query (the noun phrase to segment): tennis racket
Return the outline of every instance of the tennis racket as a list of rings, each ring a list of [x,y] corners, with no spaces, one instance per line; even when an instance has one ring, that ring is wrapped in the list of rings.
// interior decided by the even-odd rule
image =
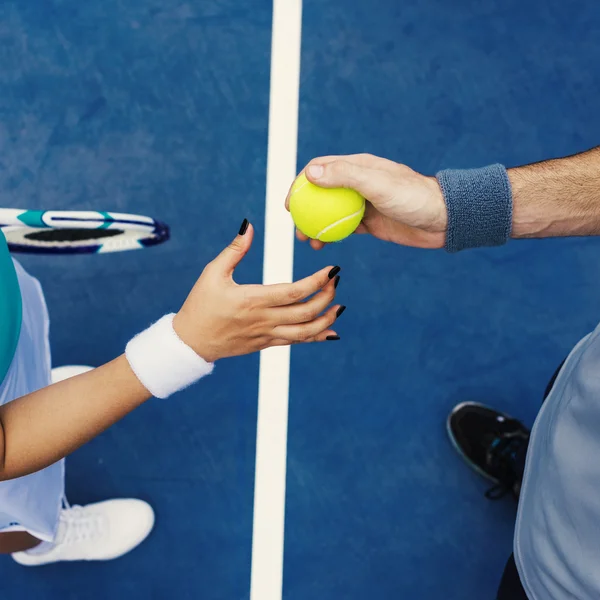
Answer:
[[[169,227],[149,217],[129,214],[89,211],[46,211],[15,209],[0,209],[0,229],[6,238],[10,251],[18,253],[72,254],[118,252],[145,248],[163,243],[169,239]]]

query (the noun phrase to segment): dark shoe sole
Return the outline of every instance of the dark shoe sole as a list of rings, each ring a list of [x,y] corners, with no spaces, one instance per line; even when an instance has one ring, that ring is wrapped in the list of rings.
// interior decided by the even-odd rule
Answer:
[[[451,423],[452,416],[461,409],[468,406],[475,406],[489,408],[481,403],[473,402],[464,402],[456,405],[447,418],[446,423],[446,430],[451,443],[457,452],[469,467],[487,480],[499,485],[499,480],[491,476],[481,469],[466,456],[457,442],[452,432]]]

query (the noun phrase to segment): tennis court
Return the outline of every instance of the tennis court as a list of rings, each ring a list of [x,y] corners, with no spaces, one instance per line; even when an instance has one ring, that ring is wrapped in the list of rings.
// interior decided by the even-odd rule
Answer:
[[[516,506],[509,500],[485,501],[486,484],[464,466],[445,437],[445,416],[458,401],[483,400],[532,424],[548,378],[573,344],[599,322],[600,240],[526,241],[454,255],[401,248],[357,236],[318,253],[298,243],[294,250],[293,276],[302,277],[326,265],[342,265],[338,299],[348,307],[338,324],[341,342],[292,349],[289,382],[285,370],[270,373],[277,384],[261,391],[272,407],[280,390],[290,390],[282,596],[287,600],[440,599],[493,598],[511,543]],[[268,0],[108,0],[93,2],[32,0],[0,3],[0,206],[81,210],[92,208],[157,216],[171,225],[171,242],[145,251],[102,256],[24,257],[22,263],[42,281],[50,310],[53,364],[100,364],[121,353],[130,337],[166,312],[177,309],[205,264],[229,242],[246,216],[258,230],[253,250],[237,273],[240,282],[259,282],[270,257],[264,254],[273,6]],[[577,152],[600,143],[600,5],[595,0],[404,0],[303,0],[297,166],[320,154],[368,152],[403,162],[424,173],[500,162],[510,166]],[[91,600],[113,598],[233,600],[250,597],[259,356],[223,360],[211,377],[171,399],[151,401],[67,460],[67,490],[72,504],[137,496],[152,503],[157,517],[154,533],[141,547],[118,561],[101,564],[62,564],[27,570],[5,557],[0,562],[0,596],[4,599]],[[284,44],[277,48],[282,65],[292,50]],[[278,525],[262,518],[258,535]],[[290,157],[290,145],[269,151]]]

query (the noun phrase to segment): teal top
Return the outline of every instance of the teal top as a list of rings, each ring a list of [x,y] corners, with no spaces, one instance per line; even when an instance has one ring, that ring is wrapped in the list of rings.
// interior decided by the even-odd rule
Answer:
[[[0,230],[0,384],[4,380],[15,353],[21,329],[22,309],[20,288],[15,270],[4,236]]]

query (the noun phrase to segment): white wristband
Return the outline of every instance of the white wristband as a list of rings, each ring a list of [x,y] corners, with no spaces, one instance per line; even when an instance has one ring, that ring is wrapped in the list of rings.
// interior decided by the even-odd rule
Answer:
[[[133,371],[144,387],[154,396],[162,399],[193,384],[201,378],[211,373],[214,367],[214,363],[208,363],[180,339],[173,327],[174,314],[167,314],[144,331],[135,336],[127,345],[125,355]]]

